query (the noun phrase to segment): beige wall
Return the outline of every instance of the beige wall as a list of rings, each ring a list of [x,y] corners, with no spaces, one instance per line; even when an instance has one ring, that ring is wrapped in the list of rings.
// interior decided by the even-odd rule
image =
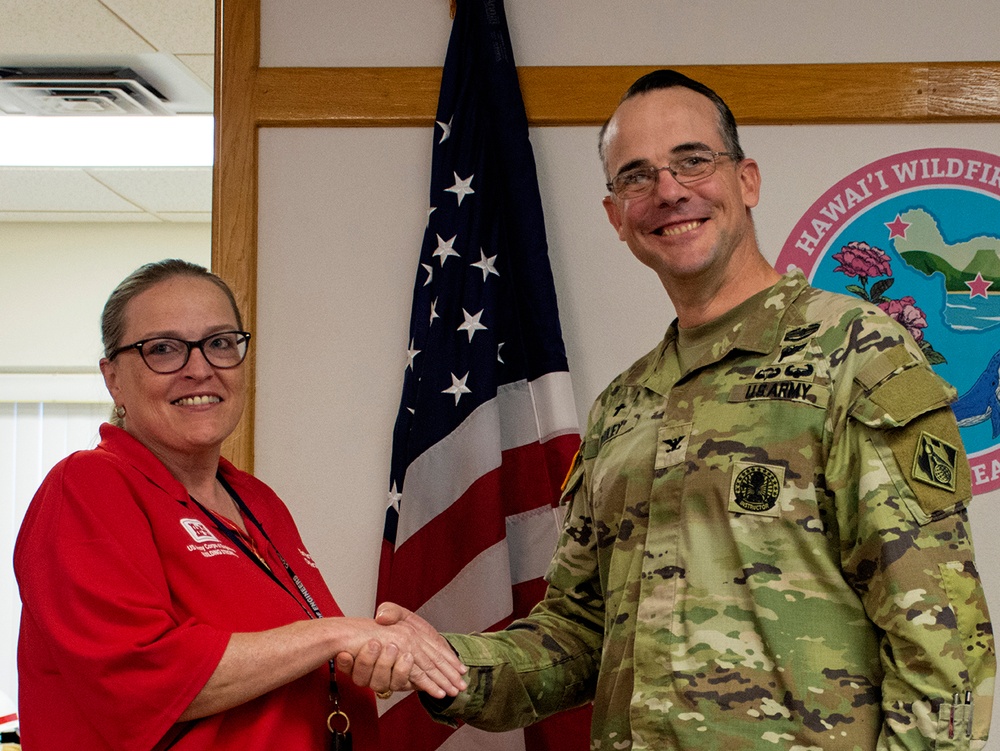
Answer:
[[[101,352],[99,322],[101,310],[110,291],[128,273],[144,262],[170,257],[182,257],[206,265],[210,264],[211,232],[209,223],[178,224],[82,223],[0,223],[0,319],[4,324],[0,340],[0,374],[14,372],[27,373],[69,369],[96,371]]]
[[[674,0],[506,0],[505,5],[516,62],[521,66],[588,65],[669,65],[842,62],[958,61],[996,60],[998,51],[992,4],[981,0],[883,0],[877,4],[854,0],[701,0],[687,3]],[[261,66],[441,66],[450,28],[448,0],[383,0],[373,4],[351,0],[262,0]]]

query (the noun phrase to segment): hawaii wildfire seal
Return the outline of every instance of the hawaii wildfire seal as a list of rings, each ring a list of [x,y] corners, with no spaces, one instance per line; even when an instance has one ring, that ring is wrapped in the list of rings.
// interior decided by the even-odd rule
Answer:
[[[905,327],[938,373],[955,387],[961,397],[952,405],[970,461],[973,492],[979,494],[1000,488],[1000,284],[1000,156],[968,149],[937,148],[910,151],[879,159],[845,177],[820,197],[797,223],[777,259],[778,271],[799,267],[816,287],[854,295],[881,308]]]

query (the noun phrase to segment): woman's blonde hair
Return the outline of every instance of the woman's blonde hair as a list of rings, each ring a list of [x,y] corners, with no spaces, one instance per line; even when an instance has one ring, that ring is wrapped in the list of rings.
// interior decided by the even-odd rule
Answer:
[[[234,294],[223,279],[202,266],[180,259],[167,259],[161,261],[148,263],[135,270],[119,283],[110,295],[103,309],[101,320],[102,341],[106,357],[121,345],[127,321],[125,313],[128,303],[138,295],[159,283],[175,277],[182,276],[205,279],[211,282],[224,292],[232,307],[237,323],[237,327],[242,330],[243,322]],[[123,427],[123,417],[117,415],[117,404],[112,411],[110,422],[119,427]]]

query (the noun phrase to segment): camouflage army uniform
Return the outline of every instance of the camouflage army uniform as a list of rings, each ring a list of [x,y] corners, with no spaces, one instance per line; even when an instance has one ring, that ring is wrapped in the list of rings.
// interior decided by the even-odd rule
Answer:
[[[912,339],[875,307],[813,288],[796,271],[750,301],[749,308],[688,373],[679,372],[673,326],[661,345],[616,379],[596,403],[564,496],[568,506],[563,533],[550,569],[548,594],[529,616],[496,635],[447,635],[470,669],[470,687],[436,718],[460,718],[488,730],[510,729],[593,699],[592,749],[794,750],[982,749],[990,721],[995,663],[991,625],[974,561],[966,508],[971,498],[968,465],[949,404],[955,393],[930,370]]]

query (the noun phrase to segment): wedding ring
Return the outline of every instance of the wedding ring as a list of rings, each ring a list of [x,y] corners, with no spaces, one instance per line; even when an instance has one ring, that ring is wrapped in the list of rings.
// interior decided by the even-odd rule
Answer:
[[[378,699],[385,700],[389,699],[393,694],[393,690],[388,690],[384,691],[376,691],[375,694]]]

